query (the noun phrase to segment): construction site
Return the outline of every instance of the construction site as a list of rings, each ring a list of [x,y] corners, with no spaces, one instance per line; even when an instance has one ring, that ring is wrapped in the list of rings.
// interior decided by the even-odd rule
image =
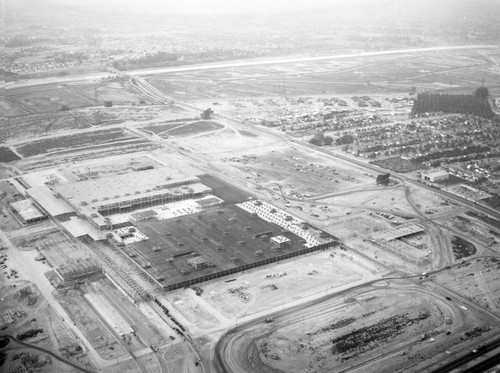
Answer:
[[[167,65],[128,71],[116,69],[113,55],[101,56],[103,65],[95,73],[58,71],[54,76],[14,77],[0,102],[7,116],[0,119],[0,333],[0,372],[178,373],[385,372],[411,373],[430,372],[462,359],[473,365],[499,353],[500,293],[500,215],[489,204],[495,195],[480,191],[482,181],[439,184],[457,161],[470,172],[487,175],[488,168],[479,157],[494,151],[497,122],[487,123],[472,116],[436,113],[411,118],[413,100],[423,91],[471,93],[476,85],[498,82],[498,46],[461,46],[451,39],[434,48],[419,48],[418,40],[405,40],[401,51],[377,46],[370,30],[353,46],[345,44],[336,55],[323,55],[318,48],[304,57],[255,57],[237,50],[234,62],[222,60],[184,65],[189,54]],[[337,40],[336,34],[299,34],[299,40]],[[455,156],[440,152],[455,147],[462,152]],[[194,47],[210,45],[210,35]],[[140,43],[146,44],[147,34],[140,32]],[[500,92],[494,83],[490,92]]]
[[[137,300],[154,297],[157,292],[187,287],[207,281],[339,245],[338,239],[269,203],[263,202],[211,175],[187,176],[175,169],[165,167],[142,166],[133,168],[132,172],[99,177],[95,172],[75,175],[79,181],[65,183],[65,176],[49,183],[29,185],[29,180],[18,179],[19,184],[26,188],[25,192],[30,198],[13,206],[29,206],[40,213],[41,218],[49,216],[67,235],[76,241],[75,249],[88,251],[102,262],[102,267],[113,274],[115,279],[128,293],[131,298]],[[57,255],[45,255],[44,244],[38,244],[39,251],[55,267],[55,271],[63,281],[100,273],[101,269],[92,263],[78,262],[57,263]]]

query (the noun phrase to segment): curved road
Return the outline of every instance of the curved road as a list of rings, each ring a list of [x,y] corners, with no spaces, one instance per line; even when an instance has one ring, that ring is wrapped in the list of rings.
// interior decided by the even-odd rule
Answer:
[[[265,334],[282,326],[274,324],[282,322],[287,325],[300,324],[305,319],[316,318],[331,312],[335,309],[340,309],[345,306],[344,300],[338,296],[345,296],[355,290],[365,290],[360,294],[366,294],[375,291],[386,291],[387,287],[375,287],[371,289],[369,288],[377,282],[388,281],[387,279],[382,279],[337,293],[329,295],[308,304],[299,306],[280,313],[275,316],[275,322],[266,326],[262,318],[239,326],[229,331],[220,338],[215,347],[214,363],[217,371],[222,373],[239,372],[256,372],[267,371],[264,366],[260,366],[257,359],[251,361],[253,353],[251,346],[254,336]],[[400,285],[408,291],[423,292],[427,296],[436,298],[434,305],[436,301],[444,302],[449,309],[447,314],[454,315],[456,320],[455,330],[465,327],[456,311],[458,305],[450,305],[427,289],[418,288],[411,284],[408,286]],[[359,368],[381,358],[385,358],[393,354],[395,350],[399,351],[404,349],[409,345],[415,344],[415,340],[409,340],[401,343],[383,354],[360,362],[341,371],[347,372],[354,368]],[[445,317],[441,321],[445,325]]]

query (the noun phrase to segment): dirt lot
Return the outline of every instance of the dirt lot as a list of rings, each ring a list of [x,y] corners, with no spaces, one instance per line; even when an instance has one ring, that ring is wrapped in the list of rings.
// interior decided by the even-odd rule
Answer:
[[[484,307],[500,315],[500,277],[499,273],[500,265],[500,260],[494,257],[487,258],[478,258],[471,261],[467,261],[456,268],[449,272],[444,272],[436,276],[436,281],[447,288]]]
[[[136,137],[128,135],[121,129],[113,129],[109,130],[93,131],[82,134],[67,136],[61,136],[44,140],[37,140],[19,147],[17,149],[24,157],[32,156],[49,152],[68,148],[72,149],[76,147],[80,147],[88,145],[93,145],[107,143],[127,139],[132,139]]]
[[[422,168],[422,166],[399,157],[389,158],[372,162],[371,163],[378,166],[389,170],[394,172],[401,173],[406,173],[414,171]]]
[[[426,287],[419,287],[403,281],[382,282],[375,286],[354,290],[347,294],[317,303],[306,309],[298,308],[274,318],[269,322],[249,323],[224,337],[222,351],[224,358],[231,362],[231,366],[250,372],[283,372],[353,371],[362,372],[367,370],[366,362],[371,363],[369,369],[374,372],[401,371],[417,372],[426,371],[449,357],[452,352],[477,346],[478,339],[495,336],[496,328],[489,317],[479,314],[473,315],[441,296],[432,295]]]
[[[9,162],[20,159],[20,158],[18,155],[8,148],[4,147],[0,147],[0,162]]]
[[[98,315],[78,292],[70,292],[64,296],[60,296],[58,300],[70,316],[72,320],[84,334],[87,339],[95,349],[100,356],[105,359],[111,359],[126,355],[127,353],[117,340],[115,335],[111,332],[110,328],[101,321]]]
[[[360,188],[370,185],[375,185],[375,179],[359,169],[341,161],[326,158],[320,153],[284,144],[269,137],[260,135],[256,137],[245,136],[240,133],[228,129],[209,135],[203,135],[196,138],[190,143],[182,146],[190,147],[197,143],[196,152],[214,163],[230,178],[236,180],[246,180],[247,186],[251,189],[263,190],[267,196],[277,200],[283,200],[277,184],[281,185],[284,194],[293,201],[352,188]]]
[[[210,330],[217,329],[238,324],[248,317],[252,318],[264,311],[281,310],[290,306],[305,297],[316,297],[380,277],[386,273],[383,268],[352,253],[345,253],[339,250],[333,250],[299,257],[293,260],[286,261],[268,268],[264,267],[238,274],[219,280],[210,281],[199,285],[203,290],[203,294],[199,297],[191,290],[182,290],[166,293],[165,297],[175,310],[181,314],[180,318],[185,322],[191,332],[195,334],[203,334]]]
[[[65,106],[70,109],[94,106],[103,106],[103,101],[111,101],[115,104],[133,104],[141,102],[146,103],[151,103],[151,100],[146,98],[132,87],[127,81],[112,81],[112,79],[102,79],[101,81],[85,84],[74,84],[70,83],[62,84],[49,84],[30,89],[16,88],[10,89],[8,93],[8,98],[6,103],[11,107],[10,113],[20,115],[21,111],[25,113],[37,113],[56,112],[61,110]]]
[[[7,181],[0,181],[0,224],[4,231],[11,231],[21,227],[21,224],[13,217],[9,204],[18,200],[23,199],[19,194],[18,190],[10,183]]]
[[[218,111],[223,101],[243,97],[247,99],[269,97],[323,94],[328,93],[337,95],[347,94],[382,93],[409,92],[412,87],[427,89],[453,90],[469,80],[464,74],[471,74],[471,68],[461,72],[459,68],[474,67],[484,64],[484,58],[473,51],[462,50],[406,56],[405,55],[350,58],[343,60],[315,61],[277,65],[259,66],[203,71],[164,74],[149,78],[152,84],[180,100],[195,100]],[[436,75],[438,75],[443,84],[436,83]],[[495,81],[496,78],[492,76],[489,81]],[[476,81],[480,81],[479,76]]]
[[[165,123],[158,123],[150,124],[146,126],[141,128],[142,130],[153,133],[154,134],[161,134],[175,128],[186,124],[185,122],[181,121],[177,121],[169,122],[165,121]]]
[[[74,108],[88,106],[92,106],[96,104],[96,102],[92,97],[88,97],[68,88],[54,88],[56,89],[43,90],[45,91],[24,92],[18,95],[9,95],[9,99],[17,105],[26,110],[32,113],[42,113],[59,111],[65,105],[70,108]]]
[[[350,192],[340,192],[338,196],[333,195],[331,198],[317,199],[318,204],[324,204],[335,208],[354,209],[362,209],[374,212],[385,212],[397,217],[389,220],[401,220],[401,216],[408,217],[416,217],[415,212],[406,199],[405,190],[401,187],[371,187],[372,190],[366,191],[367,188],[360,188],[359,190]]]
[[[216,122],[212,121],[200,121],[196,122],[190,123],[184,125],[178,126],[164,132],[163,135],[174,136],[191,136],[208,132],[212,132],[224,128],[224,126]]]
[[[54,268],[58,268],[59,266],[68,267],[79,265],[85,265],[86,262],[96,262],[96,258],[93,256],[88,248],[80,243],[71,241],[67,236],[60,232],[55,232],[46,235],[41,239],[37,241],[35,245],[38,250],[49,262]]]
[[[3,284],[0,290],[3,298],[0,310],[1,322],[6,323],[6,327],[1,333],[12,335],[26,343],[55,352],[68,359],[92,369],[92,365],[86,354],[84,346],[79,344],[78,339],[65,328],[61,320],[48,305],[34,284],[24,281],[10,281],[10,285]],[[4,367],[5,371],[14,371],[23,365],[28,371],[37,367],[38,372],[51,372],[58,367],[66,371],[74,371],[47,355],[21,348],[7,352],[7,357]],[[2,273],[0,277],[5,277]]]

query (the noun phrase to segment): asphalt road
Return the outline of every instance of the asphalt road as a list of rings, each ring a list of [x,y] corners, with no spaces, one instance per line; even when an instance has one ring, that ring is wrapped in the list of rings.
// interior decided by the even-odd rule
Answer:
[[[451,372],[461,367],[467,363],[477,359],[481,356],[487,353],[500,347],[500,338],[499,338],[479,348],[478,348],[477,352],[470,352],[452,361],[445,365],[434,370],[429,373],[446,373]],[[495,366],[496,364],[500,363],[500,355],[497,354],[485,360],[484,360],[473,366],[463,371],[464,372],[475,372],[479,373],[484,372],[488,369]]]

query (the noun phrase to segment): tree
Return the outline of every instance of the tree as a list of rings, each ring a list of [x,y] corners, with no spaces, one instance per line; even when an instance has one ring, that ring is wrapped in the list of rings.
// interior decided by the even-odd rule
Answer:
[[[488,98],[489,94],[489,92],[488,88],[484,87],[480,87],[476,89],[475,94],[476,97],[484,99]]]
[[[205,119],[210,119],[214,112],[211,108],[209,108],[205,110],[200,114],[201,118],[207,120]]]
[[[333,142],[333,138],[329,136],[325,136],[323,132],[318,132],[309,140],[309,144],[310,143],[317,146],[331,145]]]
[[[376,179],[376,181],[377,185],[381,185],[388,186],[390,181],[390,174],[388,173],[384,174],[379,174]]]
[[[336,141],[335,141],[337,145],[348,144],[350,144],[354,142],[354,137],[350,134],[346,134],[336,139]]]

